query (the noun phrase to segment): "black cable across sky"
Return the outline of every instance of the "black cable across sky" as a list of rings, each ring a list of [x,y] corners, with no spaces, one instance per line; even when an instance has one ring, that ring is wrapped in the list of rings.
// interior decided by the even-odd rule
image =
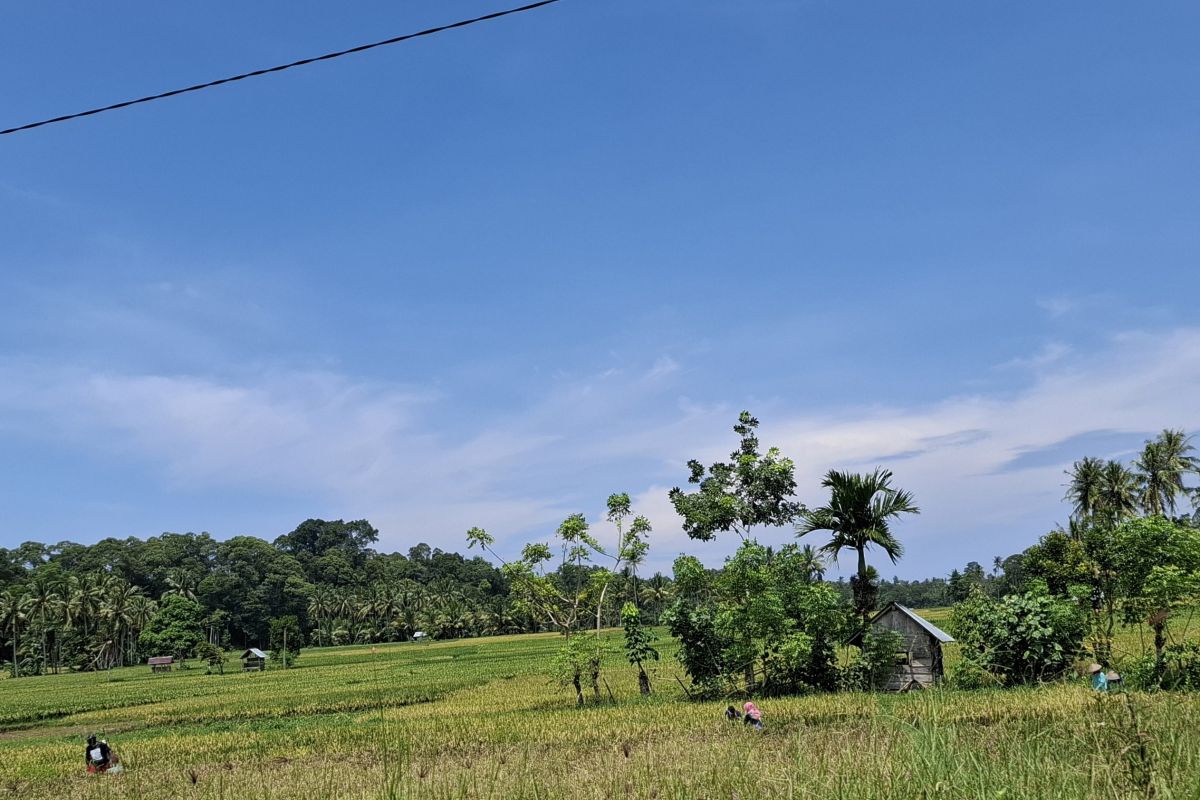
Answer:
[[[391,38],[285,64],[249,72],[148,96],[0,130],[0,135],[7,135],[48,125],[150,102],[269,74],[366,51],[475,24],[529,11],[556,3],[561,0],[542,0],[526,5]]]

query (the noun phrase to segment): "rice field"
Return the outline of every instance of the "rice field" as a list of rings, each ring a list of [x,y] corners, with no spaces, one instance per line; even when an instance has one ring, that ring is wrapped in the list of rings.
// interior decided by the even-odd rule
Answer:
[[[724,721],[722,704],[685,702],[669,657],[652,672],[656,694],[638,697],[636,673],[614,653],[606,667],[604,701],[576,711],[572,694],[548,682],[546,665],[560,641],[552,634],[440,643],[306,649],[294,669],[244,674],[206,675],[202,668],[155,675],[143,668],[0,682],[0,796],[18,798],[588,798],[1190,798],[1200,798],[1200,701],[1196,696],[1167,694],[1095,697],[1081,682],[1007,691],[958,692],[941,690],[903,695],[844,694],[762,700],[767,730],[761,734]],[[121,776],[88,777],[83,773],[82,741],[93,730],[106,735],[128,767]]]

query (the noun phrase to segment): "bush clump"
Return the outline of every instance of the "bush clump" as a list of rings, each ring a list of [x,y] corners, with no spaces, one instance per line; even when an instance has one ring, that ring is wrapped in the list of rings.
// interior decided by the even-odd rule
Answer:
[[[954,607],[951,619],[951,629],[962,646],[963,657],[984,671],[993,674],[1006,685],[1040,682],[1054,679],[1069,671],[1080,649],[1087,629],[1087,619],[1076,605],[1037,591],[996,599],[977,593]]]

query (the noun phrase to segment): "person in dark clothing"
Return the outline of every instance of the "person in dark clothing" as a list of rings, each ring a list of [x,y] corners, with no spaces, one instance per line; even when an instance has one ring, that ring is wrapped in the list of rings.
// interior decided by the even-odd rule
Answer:
[[[92,774],[106,772],[114,763],[113,753],[107,742],[103,740],[99,740],[93,735],[88,738],[85,750],[85,759],[88,773]]]
[[[729,721],[736,721],[742,718],[742,713],[730,704],[725,711],[725,718]]]

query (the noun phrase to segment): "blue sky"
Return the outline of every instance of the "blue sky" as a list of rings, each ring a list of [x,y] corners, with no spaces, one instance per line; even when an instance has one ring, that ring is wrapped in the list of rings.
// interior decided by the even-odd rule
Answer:
[[[1193,3],[884,3],[568,0],[538,12],[258,80],[0,139],[0,546],[190,530],[275,537],[309,516],[369,518],[381,529],[383,550],[425,542],[461,550],[466,527],[483,525],[511,549],[578,510],[598,519],[608,493],[627,490],[656,526],[655,567],[684,549],[717,564],[733,543],[689,543],[664,496],[686,478],[685,460],[727,455],[737,412],[746,407],[762,418],[762,438],[797,460],[801,500],[820,503],[819,476],[829,468],[891,467],[925,512],[898,527],[909,555],[886,575],[923,576],[1020,550],[1065,517],[1062,470],[1081,455],[1125,456],[1163,426],[1200,430],[1200,326],[1195,313],[1200,235],[1200,59],[1193,44],[1200,11]],[[5,9],[0,27],[0,128],[356,44],[504,7],[497,2],[411,0],[403,3],[224,3],[26,4]]]

